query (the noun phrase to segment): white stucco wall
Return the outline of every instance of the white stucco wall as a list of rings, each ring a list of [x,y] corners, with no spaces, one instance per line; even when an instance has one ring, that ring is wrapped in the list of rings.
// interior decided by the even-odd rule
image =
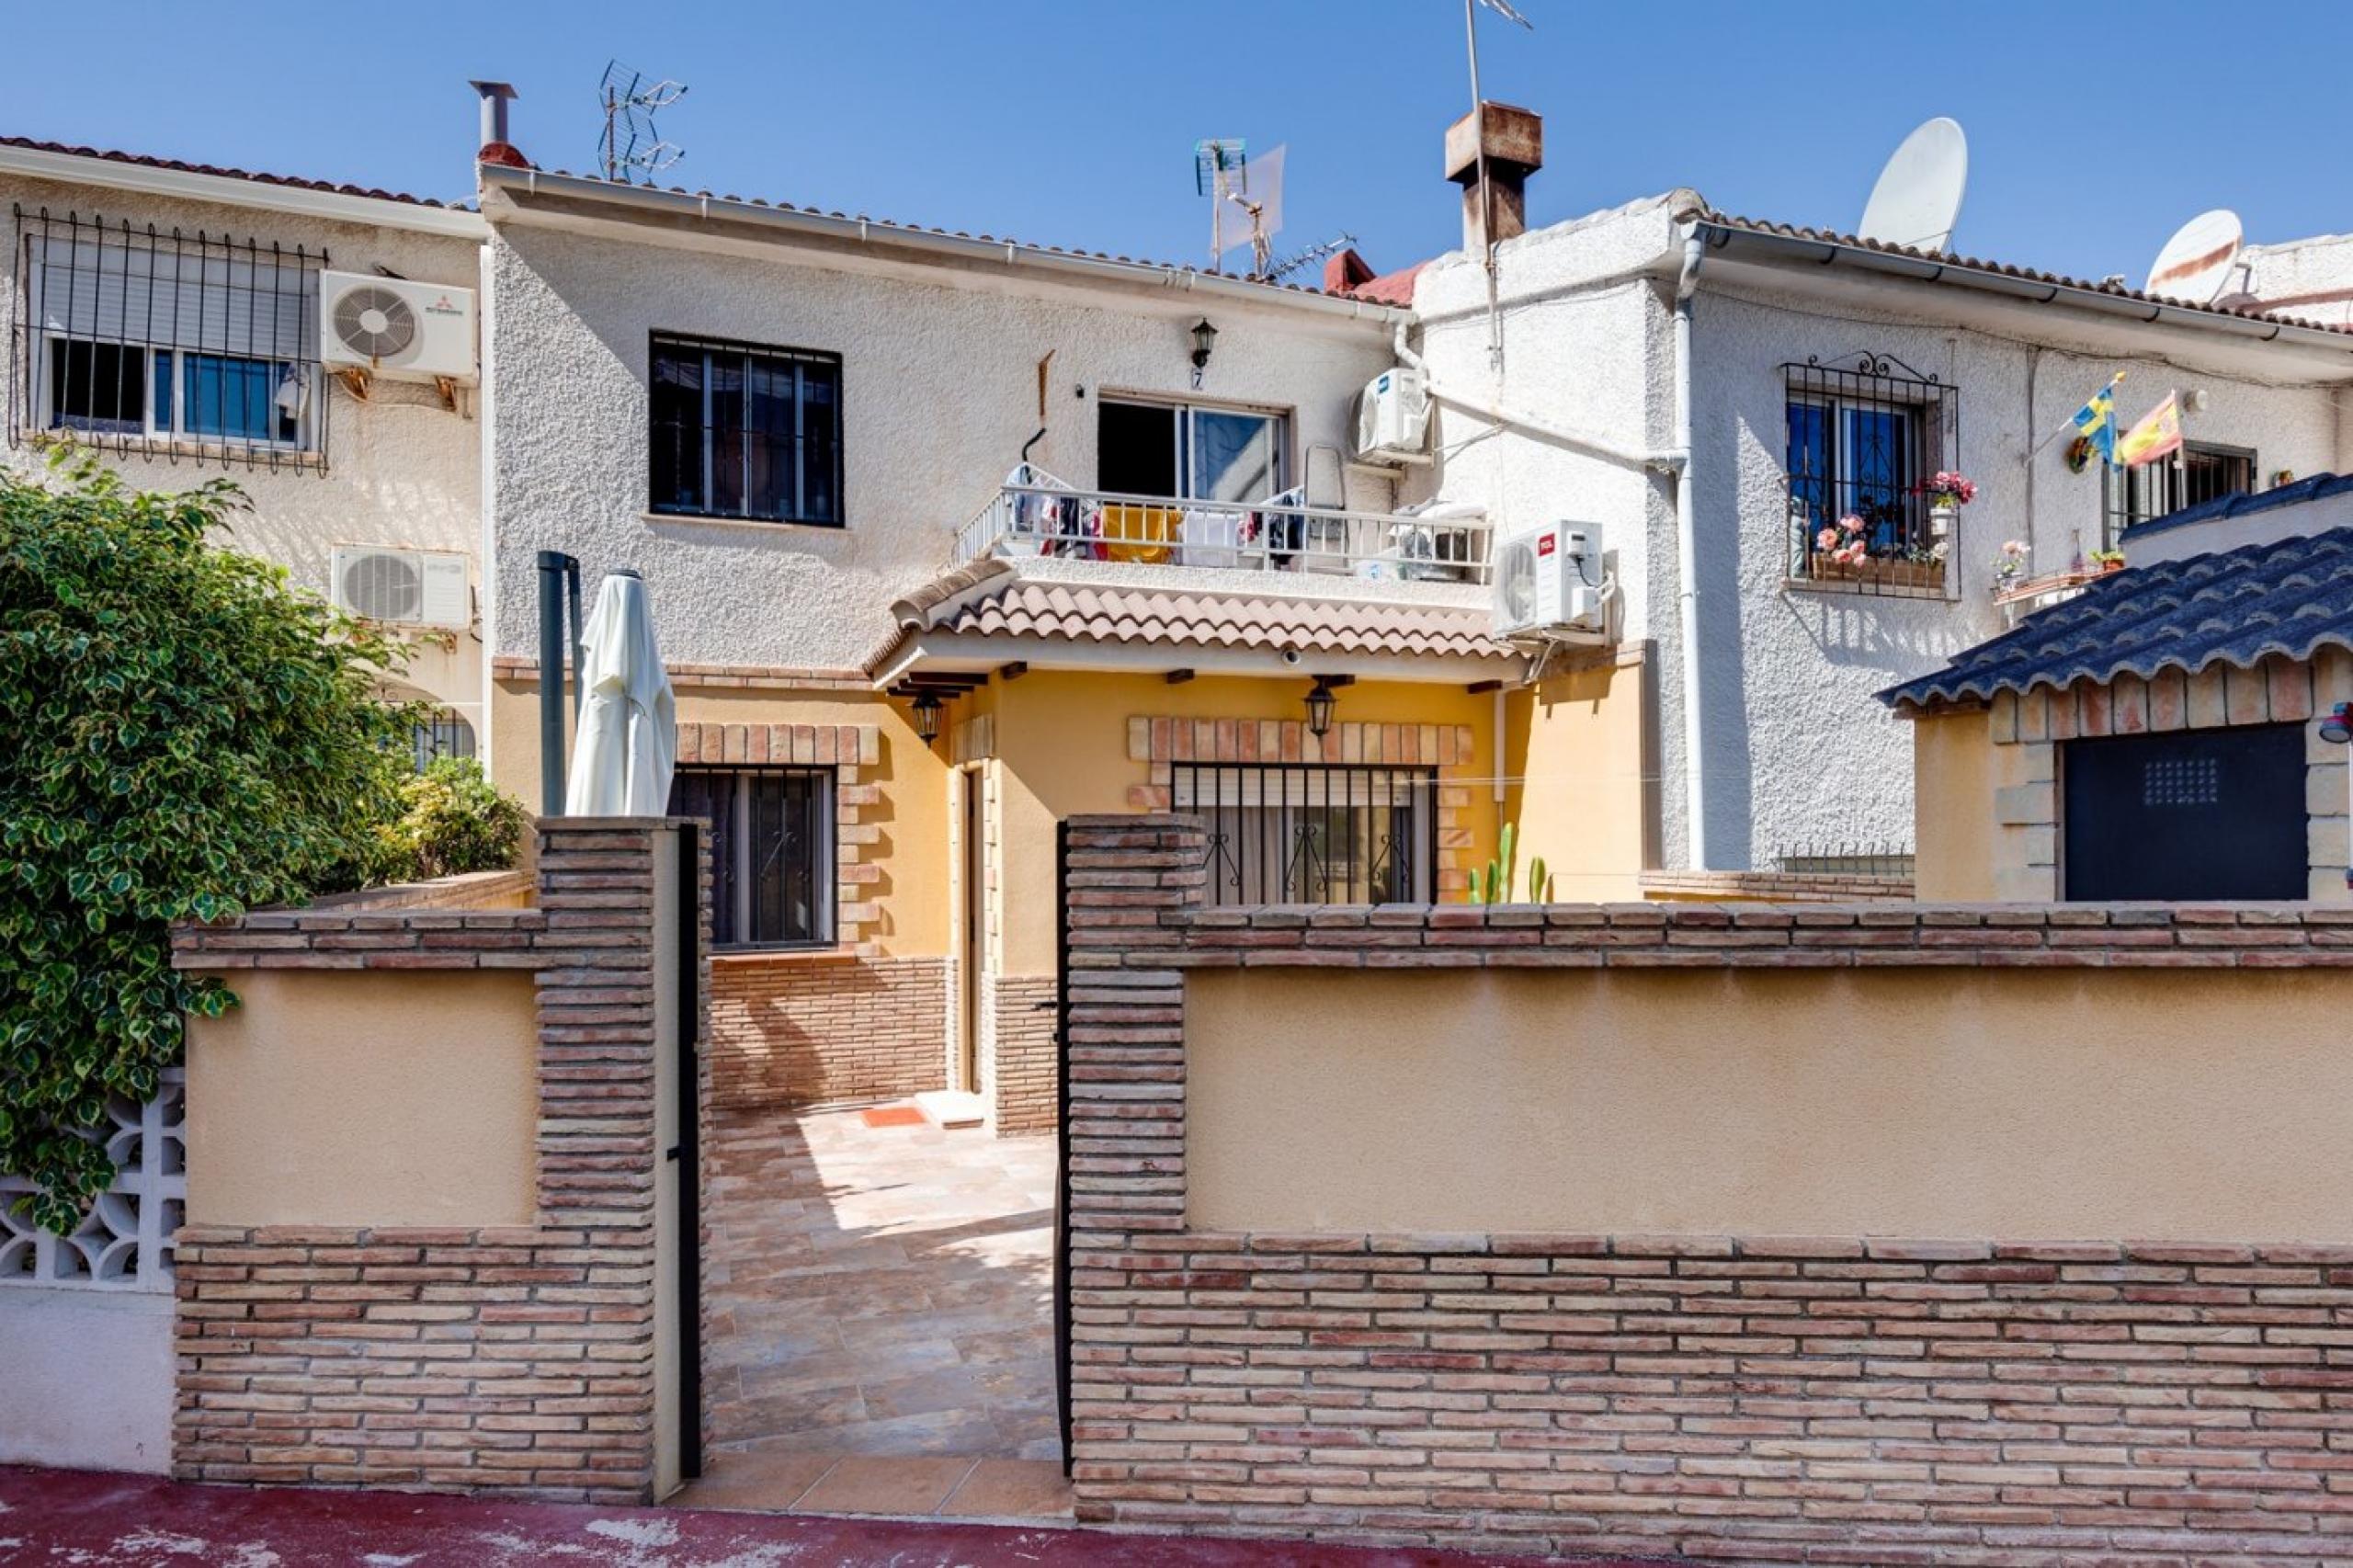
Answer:
[[[329,376],[329,444],[325,472],[133,457],[108,457],[136,486],[180,490],[222,474],[234,481],[253,505],[237,517],[223,541],[286,566],[296,584],[326,593],[332,548],[340,543],[464,551],[476,564],[472,580],[480,595],[480,479],[474,392],[461,391],[460,413],[448,412],[431,385],[378,381],[369,403],[359,403]],[[41,180],[0,178],[0,210],[97,216],[131,224],[325,251],[335,270],[367,273],[381,265],[411,278],[473,289],[479,285],[478,244],[462,239]],[[460,635],[454,653],[425,646],[409,670],[410,685],[472,719],[481,700],[479,630]],[[27,374],[17,336],[23,237],[16,231],[0,267],[0,327],[17,347],[16,374]],[[0,461],[22,470],[40,467],[42,454],[28,447],[0,447]],[[20,381],[10,394],[20,401],[28,390]]]
[[[0,1463],[160,1473],[168,1471],[174,1391],[173,1296],[155,1293],[14,1285],[0,1290]]]
[[[2267,245],[2248,245],[2241,254],[2242,269],[2234,272],[2223,286],[2234,298],[2297,318],[2353,326],[2353,234],[2314,236]]]
[[[2054,571],[2101,542],[2100,476],[2067,472],[2058,430],[2116,369],[2127,370],[2119,413],[2132,420],[2174,387],[2204,389],[2209,408],[2190,424],[2191,438],[2256,449],[2258,473],[2318,472],[2343,462],[2343,398],[2330,388],[2217,371],[2213,353],[2247,364],[2245,343],[2208,350],[2179,331],[2064,322],[2057,313],[1813,268],[1807,278],[1710,258],[1695,301],[1692,463],[1711,848],[1716,869],[1766,864],[1777,851],[1823,844],[1911,842],[1911,733],[1872,697],[2003,629],[1991,599],[1992,559],[2005,539],[2028,540],[2037,571]],[[1417,340],[1435,381],[1495,397],[1506,410],[1578,428],[1640,452],[1672,441],[1671,281],[1681,256],[1673,215],[1698,199],[1680,191],[1528,234],[1499,246],[1506,357],[1499,392],[1487,369],[1484,278],[1465,256],[1440,257],[1416,281]],[[1961,467],[1981,485],[1977,503],[1963,512],[1952,560],[1959,585],[1949,602],[1789,586],[1784,362],[1847,361],[1864,352],[1893,356],[1959,390]],[[1658,853],[1665,866],[1688,866],[1674,483],[1660,476],[1518,426],[1466,445],[1488,425],[1449,407],[1439,415],[1440,460],[1427,483],[1447,497],[1483,499],[1503,526],[1563,517],[1601,521],[1626,597],[1624,636],[1653,646]]]
[[[649,579],[665,656],[686,661],[832,668],[857,665],[887,638],[889,602],[949,563],[953,530],[983,508],[1039,424],[1037,362],[1051,350],[1045,437],[1032,460],[1080,488],[1096,484],[1097,402],[1106,391],[1183,395],[1288,410],[1295,474],[1310,445],[1345,446],[1349,398],[1391,360],[1387,330],[1378,320],[1336,318],[1282,304],[1199,299],[1163,286],[1073,285],[910,263],[880,263],[752,240],[713,243],[654,228],[619,237],[530,222],[498,224],[492,259],[498,431],[493,457],[497,540],[496,652],[536,651],[535,551],[557,548],[578,557],[590,589],[608,568],[633,564]],[[671,331],[839,354],[843,361],[844,528],[652,517],[646,512],[649,334]],[[1220,331],[1201,389],[1189,391],[1188,328],[1205,314]],[[1351,505],[1387,507],[1389,486],[1360,472],[1350,478]]]

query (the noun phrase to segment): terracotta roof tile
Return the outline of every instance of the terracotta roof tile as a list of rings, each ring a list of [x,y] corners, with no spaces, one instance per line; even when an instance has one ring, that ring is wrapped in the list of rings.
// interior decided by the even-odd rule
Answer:
[[[199,164],[120,151],[67,144],[17,136],[0,136],[0,145],[164,170],[208,176],[296,189],[330,193],[433,208],[452,208],[454,204],[398,191],[226,166]]]
[[[902,631],[893,646],[914,634],[938,632],[1182,647],[1296,649],[1303,653],[1370,655],[1427,655],[1513,658],[1517,651],[1489,636],[1487,612],[1475,606],[1332,599],[1103,582],[1026,578],[1005,561],[990,560],[950,572],[900,599],[892,608]]]
[[[631,182],[608,180],[600,175],[561,169],[540,171],[565,178],[640,189],[658,189],[668,194],[846,222],[860,222],[878,229],[1014,246],[1026,251],[1146,267],[1177,275],[1193,274],[1256,284],[1275,292],[1383,303],[1344,290],[1335,290],[1296,283],[1256,279],[1243,274],[1104,251],[1052,245],[1000,235],[900,222],[838,210],[676,186],[636,186]]]
[[[1829,230],[1737,216],[1705,208],[1697,214],[1702,222],[1736,230],[1858,248],[2069,289],[2107,294],[2116,298],[2255,321],[2274,322],[2296,327],[2353,335],[2353,327],[2257,309],[2199,301],[2140,291],[2113,281],[2091,281],[2029,267],[1969,256],[1952,252],[1920,249]]]

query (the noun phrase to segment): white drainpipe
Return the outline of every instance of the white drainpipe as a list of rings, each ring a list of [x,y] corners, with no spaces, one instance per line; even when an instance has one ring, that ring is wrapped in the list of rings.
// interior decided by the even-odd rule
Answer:
[[[1695,232],[1686,238],[1682,266],[1677,285],[1673,321],[1676,392],[1673,445],[1670,460],[1675,472],[1685,787],[1689,869],[1705,870],[1712,868],[1708,831],[1699,644],[1700,612],[1697,578],[1698,554],[1692,479],[1692,332],[1693,299],[1705,248],[1704,240]]]

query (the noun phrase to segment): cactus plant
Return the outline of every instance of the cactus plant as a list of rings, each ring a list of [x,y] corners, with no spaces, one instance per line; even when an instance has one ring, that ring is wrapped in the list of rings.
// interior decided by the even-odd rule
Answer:
[[[1497,854],[1488,860],[1483,869],[1474,867],[1468,873],[1467,901],[1475,904],[1492,904],[1514,902],[1516,888],[1515,853],[1517,843],[1516,824],[1506,823],[1500,831]],[[1551,892],[1551,879],[1542,857],[1532,858],[1529,869],[1529,895],[1532,902],[1547,902]]]

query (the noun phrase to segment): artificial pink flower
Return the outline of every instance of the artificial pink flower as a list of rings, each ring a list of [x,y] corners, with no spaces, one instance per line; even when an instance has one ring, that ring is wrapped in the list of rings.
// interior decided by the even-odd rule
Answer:
[[[1819,531],[1814,540],[1816,550],[1826,551],[1834,550],[1838,546],[1839,536],[1836,528],[1825,527]]]

